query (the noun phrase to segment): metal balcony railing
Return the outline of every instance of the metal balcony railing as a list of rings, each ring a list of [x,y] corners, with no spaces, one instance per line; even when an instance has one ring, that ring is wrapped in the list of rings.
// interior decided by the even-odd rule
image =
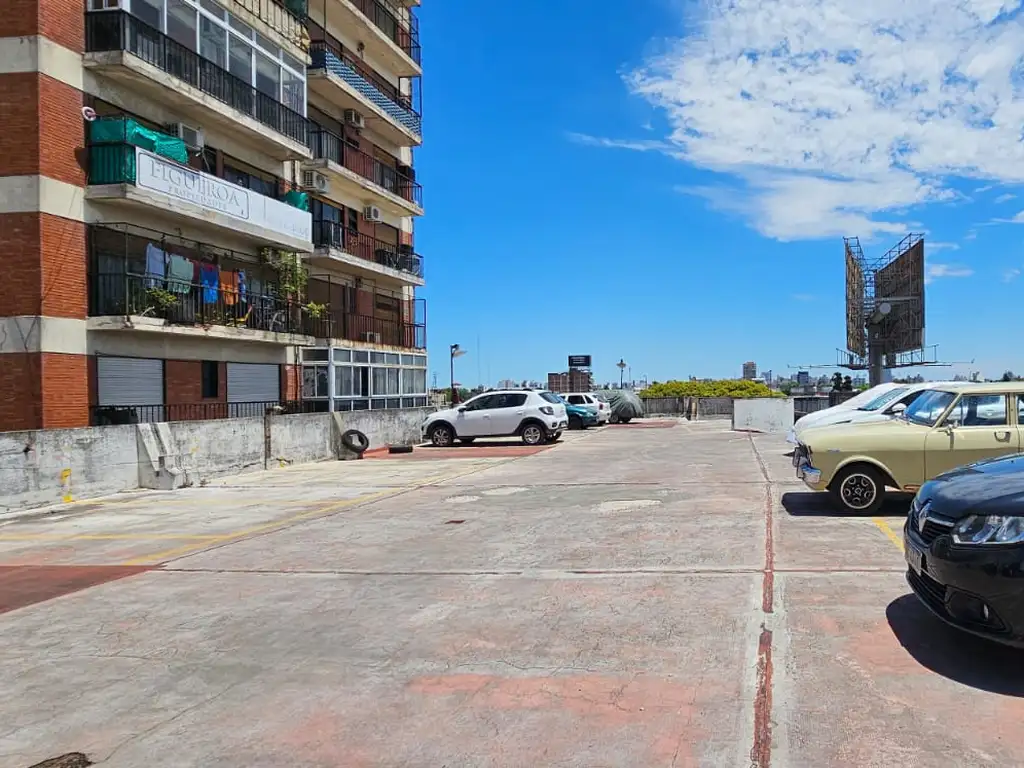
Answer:
[[[308,144],[308,122],[305,117],[160,32],[124,11],[103,11],[86,13],[86,51],[92,53],[100,52],[125,51],[211,96],[279,133],[304,145]]]
[[[399,11],[389,4],[380,0],[352,0],[353,4],[377,27],[417,63],[421,64],[421,49],[419,38],[418,20],[410,8],[408,12],[408,22],[404,21]]]
[[[422,207],[422,186],[409,177],[374,157],[349,145],[339,136],[326,130],[310,130],[310,146],[315,158],[331,160],[356,173],[387,191],[397,195],[410,202]]]
[[[313,241],[315,246],[335,248],[373,263],[408,273],[417,277],[423,278],[423,258],[407,246],[399,246],[379,240],[373,237],[348,228],[337,222],[313,220]]]
[[[387,345],[411,349],[426,349],[426,328],[424,323],[405,322],[398,320],[360,315],[353,313],[331,311],[319,318],[307,318],[306,333],[320,339],[342,339],[358,342]]]
[[[280,296],[253,293],[240,288],[225,289],[219,281],[212,285],[190,282],[159,276],[128,273],[93,273],[89,275],[89,316],[138,316],[160,318],[172,324],[203,326],[222,326],[280,333],[302,333],[304,318],[301,306]]]
[[[375,105],[395,121],[416,135],[422,135],[422,121],[418,111],[413,108],[413,99],[375,73],[365,64],[349,54],[338,44],[321,41],[311,43],[310,50],[312,63],[310,68],[325,70],[342,79],[369,101]]]

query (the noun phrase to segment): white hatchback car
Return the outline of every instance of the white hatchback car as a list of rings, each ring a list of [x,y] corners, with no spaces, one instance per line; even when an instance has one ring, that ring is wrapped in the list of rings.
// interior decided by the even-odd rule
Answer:
[[[561,395],[565,400],[571,404],[590,408],[596,411],[599,425],[606,424],[609,420],[611,413],[610,404],[600,399],[593,393],[570,393]]]
[[[450,446],[457,440],[463,443],[470,443],[478,437],[519,436],[526,445],[538,445],[558,439],[568,423],[566,409],[556,395],[546,391],[522,390],[496,390],[482,393],[453,408],[438,411],[430,414],[422,426],[422,435],[434,445],[440,447]]]

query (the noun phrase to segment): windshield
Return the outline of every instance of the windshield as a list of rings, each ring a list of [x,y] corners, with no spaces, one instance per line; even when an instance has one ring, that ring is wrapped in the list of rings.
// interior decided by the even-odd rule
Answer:
[[[874,411],[880,409],[905,393],[909,391],[909,387],[898,387],[887,392],[875,398],[866,404],[860,407],[859,410],[868,411]]]
[[[915,400],[904,412],[904,417],[911,422],[930,427],[935,425],[939,418],[946,410],[956,397],[954,393],[937,390],[934,390],[923,394]]]
[[[848,408],[857,408],[898,386],[891,383],[881,384],[864,391],[845,401],[841,405]]]
[[[559,396],[553,393],[549,392],[539,392],[541,398],[550,403],[562,404],[563,402]]]

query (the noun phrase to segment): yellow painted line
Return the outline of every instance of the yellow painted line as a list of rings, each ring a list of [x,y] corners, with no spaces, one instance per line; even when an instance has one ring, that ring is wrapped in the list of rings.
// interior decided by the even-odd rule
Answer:
[[[214,544],[219,544],[285,527],[291,524],[328,515],[343,508],[396,495],[440,482],[450,480],[485,469],[488,465],[452,474],[432,476],[408,486],[392,488],[377,492],[336,502],[285,518],[238,531],[220,535],[200,542],[163,551],[126,561],[122,565],[146,565],[187,555]]]
[[[0,536],[0,541],[42,541],[62,541],[91,540],[102,541],[106,540],[117,541],[182,540],[210,540],[217,539],[220,535],[158,534],[4,534]]]
[[[884,519],[876,517],[872,519],[874,523],[902,553],[904,550],[904,545],[902,539],[889,525]]]

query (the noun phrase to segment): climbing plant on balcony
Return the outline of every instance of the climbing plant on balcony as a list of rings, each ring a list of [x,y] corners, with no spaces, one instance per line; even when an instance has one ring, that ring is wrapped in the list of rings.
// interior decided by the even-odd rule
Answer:
[[[269,248],[263,248],[260,254],[262,262],[277,272],[279,285],[282,292],[290,301],[301,303],[305,296],[306,287],[308,283],[308,271],[303,264],[299,253]]]

